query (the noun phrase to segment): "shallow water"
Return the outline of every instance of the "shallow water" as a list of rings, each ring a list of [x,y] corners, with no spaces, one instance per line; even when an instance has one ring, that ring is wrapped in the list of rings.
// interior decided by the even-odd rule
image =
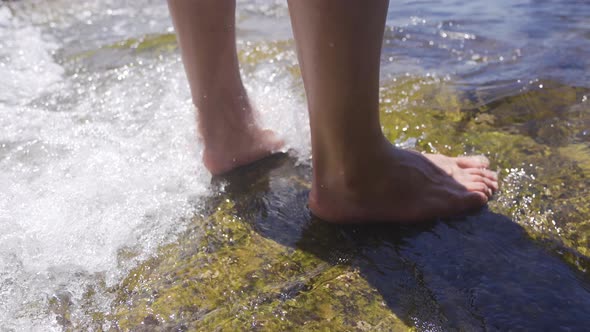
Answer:
[[[313,270],[319,275],[340,264],[352,267],[402,321],[421,330],[534,328],[542,326],[582,328],[590,316],[590,299],[587,273],[590,238],[589,183],[590,169],[590,57],[590,5],[584,1],[411,1],[390,3],[382,59],[382,96],[384,131],[398,145],[449,153],[487,153],[501,172],[504,188],[489,208],[496,213],[484,212],[461,224],[440,222],[424,230],[390,230],[397,235],[383,236],[377,232],[347,229],[332,231],[311,218],[304,208],[305,184],[298,189],[291,183],[307,183],[309,172],[309,134],[302,85],[297,71],[286,7],[283,1],[239,1],[238,36],[244,79],[265,125],[276,129],[285,138],[292,157],[275,170],[262,168],[268,187],[241,192],[230,179],[218,188],[198,161],[200,151],[188,89],[165,5],[160,1],[100,1],[79,3],[57,0],[0,3],[0,241],[0,330],[61,330],[68,327],[113,328],[121,302],[119,290],[133,268],[152,257],[164,245],[204,231],[190,219],[212,207],[211,197],[222,191],[245,208],[234,212],[259,234],[285,248],[300,250],[328,263]],[[333,235],[324,242],[313,240],[327,232]],[[558,319],[543,317],[550,311],[558,312]]]

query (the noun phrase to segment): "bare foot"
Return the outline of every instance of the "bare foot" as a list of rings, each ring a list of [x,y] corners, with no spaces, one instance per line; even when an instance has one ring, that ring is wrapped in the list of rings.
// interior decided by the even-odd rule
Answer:
[[[368,160],[363,161],[363,166],[356,166],[353,172],[339,171],[328,173],[321,177],[315,176],[309,200],[309,206],[313,214],[326,221],[338,223],[377,222],[410,223],[431,220],[438,217],[449,217],[482,207],[498,188],[497,174],[487,169],[489,162],[485,157],[448,157],[443,155],[425,154],[395,148],[387,142],[370,154]]]
[[[263,158],[279,150],[284,144],[273,131],[263,129],[257,124],[256,114],[242,86],[215,97],[211,96],[198,100],[198,106],[199,132],[204,144],[203,161],[206,168],[214,175],[219,175]]]
[[[205,148],[203,154],[203,162],[206,168],[214,175],[219,175],[230,171],[238,167],[243,166],[263,158],[279,150],[284,144],[282,140],[277,137],[273,131],[260,129],[258,126],[252,126],[244,130],[232,131],[226,131],[224,137],[218,139],[214,142],[209,142],[205,139]]]

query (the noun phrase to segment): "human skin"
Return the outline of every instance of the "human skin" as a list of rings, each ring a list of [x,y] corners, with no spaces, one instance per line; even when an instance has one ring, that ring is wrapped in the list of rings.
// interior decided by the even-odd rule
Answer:
[[[488,169],[489,163],[485,157],[451,157],[413,152],[396,148],[382,134],[379,119],[379,76],[381,47],[388,4],[388,0],[288,0],[289,8],[307,99],[311,126],[313,179],[308,205],[315,215],[327,221],[341,223],[380,222],[411,223],[460,214],[483,206],[498,188],[497,175]],[[235,42],[235,0],[168,0],[199,120],[199,128],[205,144],[204,164],[214,174],[220,174],[268,155],[282,144],[272,132],[261,129],[257,124],[240,77]]]
[[[235,34],[235,1],[221,0],[169,0],[168,5],[170,10],[191,92],[193,102],[196,107],[200,135],[204,144],[203,161],[208,170],[215,175],[223,174],[233,169],[260,159],[279,149],[283,144],[272,131],[261,128],[256,121],[255,111],[250,102],[240,77]]]

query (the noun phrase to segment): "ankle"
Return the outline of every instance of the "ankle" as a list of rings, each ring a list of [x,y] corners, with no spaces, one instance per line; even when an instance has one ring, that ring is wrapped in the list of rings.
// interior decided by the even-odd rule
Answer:
[[[205,147],[203,153],[203,161],[207,169],[214,175],[222,174],[235,168],[255,161],[273,153],[277,151],[283,146],[283,142],[274,132],[255,126],[245,133],[232,133],[232,134],[217,140],[205,141]]]
[[[206,145],[221,144],[228,144],[241,139],[250,135],[259,128],[256,122],[253,110],[247,98],[235,97],[237,98],[230,98],[211,100],[197,105],[198,130]]]
[[[313,167],[313,177],[314,183],[318,189],[329,190],[333,189],[357,191],[364,188],[374,177],[373,175],[386,165],[392,153],[392,144],[379,132],[370,139],[367,137],[361,142],[357,142],[353,144],[340,144],[340,146],[322,151],[318,151],[314,150]]]

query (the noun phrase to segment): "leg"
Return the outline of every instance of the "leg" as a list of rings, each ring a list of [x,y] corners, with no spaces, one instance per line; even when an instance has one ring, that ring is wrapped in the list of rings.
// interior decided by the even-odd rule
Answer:
[[[487,160],[480,158],[452,158],[439,155],[424,155],[395,148],[383,136],[379,123],[378,100],[380,57],[388,0],[359,1],[355,0],[289,0],[289,8],[309,107],[312,137],[313,165],[313,183],[309,201],[310,208],[319,218],[335,222],[350,222],[366,220],[380,221],[411,222],[456,214],[484,205],[497,185],[495,173],[486,170]]]
[[[235,36],[235,0],[169,0],[168,5],[171,13],[192,95],[193,102],[197,108],[199,128],[205,147],[203,157],[204,164],[214,174],[219,174],[264,157],[280,147],[281,143],[271,131],[261,129],[256,123],[254,113],[241,80],[237,56]]]

